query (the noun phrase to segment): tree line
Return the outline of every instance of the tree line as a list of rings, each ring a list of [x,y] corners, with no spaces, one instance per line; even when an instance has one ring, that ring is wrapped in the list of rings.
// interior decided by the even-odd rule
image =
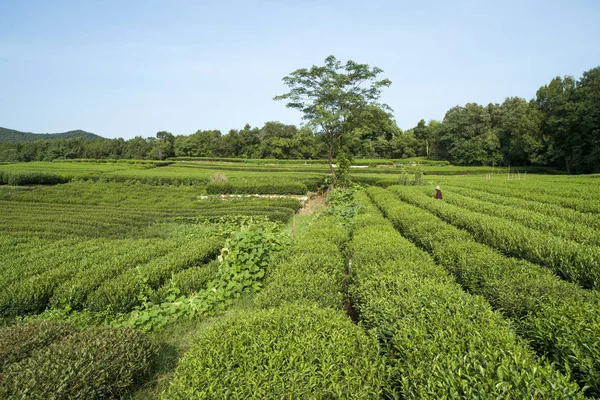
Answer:
[[[534,165],[558,167],[572,173],[585,173],[600,172],[600,66],[585,72],[578,81],[571,76],[557,77],[540,88],[531,100],[515,97],[508,98],[501,104],[482,105],[470,103],[448,109],[442,121],[421,121],[414,127],[404,131],[397,126],[390,109],[376,103],[365,104],[344,116],[344,135],[334,136],[334,142],[311,122],[324,120],[319,107],[313,109],[312,120],[300,127],[274,121],[266,122],[261,128],[248,125],[241,129],[233,129],[224,135],[218,130],[200,130],[190,135],[174,135],[165,131],[158,132],[155,137],[144,138],[139,136],[126,140],[121,138],[85,140],[80,138],[36,141],[28,143],[0,143],[0,162],[47,161],[76,158],[147,159],[165,159],[171,157],[227,157],[293,159],[322,159],[332,155],[332,146],[349,156],[357,158],[405,158],[419,156],[447,160],[458,165]]]
[[[491,103],[486,106],[471,103],[449,109],[442,122],[431,121],[427,124],[422,119],[417,126],[407,133],[408,153],[423,155],[427,154],[462,165],[537,165],[558,167],[570,173],[585,173],[600,172],[600,66],[583,73],[579,81],[570,76],[555,78],[538,90],[535,97],[529,101],[518,97],[507,98],[501,105]]]

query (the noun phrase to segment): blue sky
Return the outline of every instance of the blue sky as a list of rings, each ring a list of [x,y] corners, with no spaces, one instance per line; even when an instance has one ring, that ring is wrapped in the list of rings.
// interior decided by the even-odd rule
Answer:
[[[161,130],[188,135],[199,129],[240,129],[247,123],[257,127],[270,120],[299,124],[302,115],[271,98],[287,91],[280,78],[299,68],[322,64],[327,55],[380,67],[393,84],[383,92],[382,100],[391,106],[400,128],[412,128],[421,118],[441,120],[448,108],[470,102],[502,102],[507,96],[534,97],[536,90],[556,76],[572,75],[579,78],[584,71],[600,65],[600,0],[535,0],[365,1],[269,0],[227,1],[92,1],[49,1],[1,0],[0,5],[0,127],[41,133],[83,129],[107,137],[153,136]]]

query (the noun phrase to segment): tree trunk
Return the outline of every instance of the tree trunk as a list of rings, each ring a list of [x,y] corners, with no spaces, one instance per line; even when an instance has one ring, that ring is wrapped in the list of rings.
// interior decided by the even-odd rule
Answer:
[[[332,138],[329,142],[328,159],[331,173],[332,177],[332,186],[335,185],[336,181],[336,177],[335,170],[333,166],[333,159],[335,144],[335,140]]]
[[[569,162],[567,158],[565,158],[565,161],[567,173],[568,174],[570,175],[571,174],[571,170]]]

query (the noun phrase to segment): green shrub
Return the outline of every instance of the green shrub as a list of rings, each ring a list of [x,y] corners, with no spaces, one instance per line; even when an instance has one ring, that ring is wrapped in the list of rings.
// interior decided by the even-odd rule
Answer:
[[[86,303],[87,307],[94,311],[102,311],[110,308],[115,311],[122,312],[129,312],[136,306],[141,304],[140,294],[149,294],[163,285],[172,274],[193,266],[205,263],[217,256],[224,243],[223,239],[218,237],[205,238],[201,241],[189,241],[182,246],[168,253],[164,256],[153,259],[147,263],[139,265],[135,268],[131,268],[114,278],[105,280],[94,293],[89,296]]]
[[[272,208],[292,209],[294,212],[299,210],[302,206],[302,202],[294,198],[286,197],[281,197],[269,198],[248,195],[240,197],[231,197],[223,199],[217,196],[203,200],[197,203],[199,208],[197,209],[203,211],[225,209],[229,210],[242,209],[263,209],[268,210]]]
[[[333,216],[321,216],[312,222],[305,232],[297,238],[295,243],[280,258],[273,271],[270,271],[265,282],[265,289],[258,293],[255,300],[258,305],[265,308],[278,306],[283,304],[303,301],[315,303],[322,307],[329,307],[341,310],[344,304],[344,296],[342,292],[344,281],[345,259],[339,249],[348,241],[348,235],[340,220]]]
[[[459,182],[453,182],[453,184],[444,184],[445,189],[449,187],[453,193],[459,193],[464,196],[489,204],[507,207],[517,213],[524,211],[534,213],[544,219],[547,217],[554,223],[554,230],[559,232],[562,222],[554,222],[557,218],[572,226],[585,227],[595,232],[595,236],[600,236],[597,232],[600,230],[600,220],[596,214],[580,212],[574,209],[560,206],[560,205],[515,197],[511,197],[512,191],[508,188],[501,194],[484,191],[489,188],[475,187],[471,187],[460,181],[460,185],[454,185]],[[534,218],[536,223],[540,218]],[[444,190],[444,194],[448,193]]]
[[[218,259],[220,263],[217,278],[211,281],[206,289],[194,293],[188,297],[184,296],[177,297],[177,291],[167,292],[166,301],[159,304],[145,302],[140,309],[135,310],[121,321],[122,325],[142,330],[149,331],[159,329],[166,325],[185,318],[189,319],[199,315],[214,315],[218,311],[222,311],[244,292],[259,290],[262,286],[262,280],[268,267],[272,264],[275,257],[284,247],[288,241],[287,237],[282,235],[277,224],[264,220],[256,220],[248,219],[246,223],[228,237]]]
[[[374,185],[377,186],[386,188],[387,187],[398,184],[398,179],[388,178],[384,179],[381,179],[374,182]]]
[[[0,329],[0,373],[11,364],[28,357],[31,353],[63,338],[75,332],[75,330],[72,326],[62,322],[48,321],[41,321],[25,324],[21,323]]]
[[[289,305],[277,309],[263,310],[244,315],[238,315],[215,324],[200,334],[193,349],[187,353],[180,362],[170,387],[163,397],[167,399],[223,399],[227,398],[268,399],[282,398],[294,399],[379,399],[383,397],[386,385],[386,369],[376,341],[355,325],[341,312],[302,305]]]
[[[539,362],[528,348],[513,332],[510,326],[481,297],[468,295],[454,281],[443,268],[435,264],[429,256],[402,237],[370,204],[366,215],[361,215],[349,248],[352,258],[350,293],[361,321],[367,329],[376,334],[387,349],[394,376],[393,380],[403,398],[542,398],[546,399],[581,398],[578,387],[556,371],[547,362]]]
[[[558,237],[550,233],[529,228],[505,219],[467,210],[444,202],[437,201],[424,193],[418,188],[410,188],[398,186],[394,186],[389,189],[404,201],[428,210],[447,222],[472,233],[478,241],[498,249],[505,254],[526,259],[530,261],[549,268],[566,280],[578,283],[585,288],[600,288],[600,249],[595,246],[584,245]]]
[[[0,398],[56,399],[60,398],[81,399],[119,398],[135,385],[140,383],[148,372],[155,349],[149,340],[141,334],[129,329],[94,329],[73,334],[33,353],[30,357],[9,366],[0,379]]]
[[[596,246],[600,245],[600,232],[592,227],[579,223],[573,223],[572,221],[543,213],[531,211],[514,205],[505,205],[482,200],[472,197],[474,193],[464,189],[452,190],[449,194],[445,186],[444,195],[445,203],[449,203],[468,210],[517,222],[529,228],[548,233],[568,240],[572,240],[581,244]],[[519,199],[516,203],[525,201]],[[423,188],[427,192],[431,192],[427,189]],[[504,197],[500,199],[507,201]]]
[[[176,287],[180,290],[181,294],[188,295],[206,287],[207,283],[217,277],[219,269],[219,262],[215,260],[205,265],[190,268],[179,272],[173,275],[171,282],[172,286]]]
[[[139,240],[127,239],[102,248],[102,252],[88,248],[85,241],[73,247],[80,251],[70,253],[68,258],[59,259],[56,264],[47,270],[16,282],[0,291],[0,315],[9,316],[14,316],[43,311],[50,304],[57,306],[69,304],[75,308],[80,308],[88,294],[95,289],[103,282],[127,269],[148,261],[153,258],[165,253],[167,249],[175,247],[175,241],[152,239]],[[79,258],[75,262],[71,259],[75,256]]]
[[[161,303],[165,301],[173,289],[177,289],[179,295],[188,296],[201,290],[206,288],[208,283],[217,278],[219,269],[219,264],[217,260],[213,260],[207,264],[182,270],[172,275],[171,280],[150,295],[149,299],[154,303]]]
[[[16,186],[22,185],[43,184],[56,184],[68,182],[68,179],[60,175],[52,173],[28,171],[16,171],[7,170],[3,171],[0,171],[0,184],[4,184]]]
[[[549,193],[539,193],[532,187],[536,186],[529,182],[525,188],[513,185],[507,187],[489,184],[483,185],[467,181],[453,181],[452,185],[460,186],[461,190],[468,189],[476,190],[478,195],[494,199],[493,201],[519,208],[540,212],[551,215],[559,216],[570,222],[583,224],[600,230],[600,219],[596,217],[600,209],[595,199],[583,198],[584,192],[580,185],[574,186],[568,186],[562,181],[551,184],[555,188]],[[585,182],[585,191],[589,190],[594,183],[593,179]],[[594,196],[593,192],[589,194]],[[571,197],[575,195],[580,197]]]
[[[277,221],[286,223],[293,216],[294,212],[293,208],[277,207],[267,207],[239,206],[241,207],[223,208],[203,210],[198,210],[195,217],[190,218],[194,222],[201,220],[215,221],[222,217],[235,215],[252,216],[266,216],[272,221]]]
[[[398,200],[391,192],[378,188],[368,188],[368,194],[402,234],[431,253],[439,263],[448,269],[466,289],[475,294],[484,296],[490,304],[512,320],[518,333],[527,340],[537,353],[554,362],[561,371],[569,373],[582,387],[588,386],[587,394],[597,397],[600,392],[600,343],[597,339],[600,335],[600,293],[583,289],[575,284],[560,280],[547,269],[525,261],[507,257],[475,241],[473,237],[465,231],[446,223],[428,212]]]
[[[289,159],[256,159],[225,157],[170,157],[169,160],[180,161],[191,161],[214,162],[240,163],[257,164],[328,164],[328,161],[324,159],[322,160]]]
[[[306,184],[300,182],[283,180],[277,180],[273,179],[271,183],[238,182],[234,183],[228,181],[226,182],[209,182],[206,186],[206,190],[208,194],[303,194],[307,193],[308,189]]]
[[[302,248],[307,254],[296,254],[289,256],[283,256],[284,261],[271,272],[265,282],[265,289],[258,293],[255,299],[256,304],[264,308],[275,307],[286,303],[306,301],[315,303],[324,308],[328,307],[341,310],[344,304],[344,297],[342,291],[344,280],[343,272],[345,266],[338,249],[334,247],[328,251],[324,251],[321,245],[321,249],[309,248]],[[296,251],[302,251],[298,247]]]

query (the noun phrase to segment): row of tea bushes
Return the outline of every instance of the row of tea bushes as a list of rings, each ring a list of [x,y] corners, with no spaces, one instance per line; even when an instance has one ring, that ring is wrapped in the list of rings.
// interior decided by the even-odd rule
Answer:
[[[308,193],[308,189],[307,185],[301,182],[290,180],[278,180],[273,178],[271,182],[267,183],[251,181],[225,182],[209,182],[206,186],[206,190],[207,194],[297,194],[299,195]],[[316,186],[311,189],[316,189]]]
[[[269,196],[242,195],[226,196],[201,196],[202,188],[184,187],[159,187],[141,184],[126,185],[115,183],[70,182],[64,185],[42,187],[34,190],[15,188],[6,188],[0,189],[0,198],[3,202],[3,208],[13,202],[15,206],[37,207],[33,204],[38,202],[37,208],[42,211],[56,208],[57,213],[75,213],[80,208],[84,207],[91,213],[96,214],[121,212],[124,216],[128,215],[135,216],[160,212],[166,215],[193,215],[194,210],[215,210],[225,208],[248,207],[278,207],[289,208],[297,211],[302,205],[301,200],[283,195]]]
[[[299,399],[370,399],[393,398],[387,388],[387,368],[376,340],[354,324],[343,312],[344,299],[343,290],[345,264],[340,248],[348,239],[348,234],[340,222],[332,216],[317,219],[300,233],[291,247],[283,253],[265,281],[265,289],[256,296],[259,308],[234,314],[220,321],[200,334],[194,347],[180,362],[170,387],[163,397],[167,399],[210,399],[233,398],[259,399],[274,398]]]
[[[587,226],[537,212],[532,211],[511,206],[488,202],[471,197],[463,196],[461,190],[444,190],[444,198],[445,202],[468,210],[517,222],[529,228],[549,233],[567,240],[571,240],[582,244],[596,246],[600,245],[600,232],[596,229]],[[424,189],[432,198],[434,194],[432,190]]]
[[[189,162],[196,162],[200,163],[209,162],[235,163],[260,165],[265,164],[311,164],[309,165],[318,164],[327,165],[329,160],[323,159],[279,159],[257,158],[256,159],[246,158],[218,157],[169,157],[167,160]]]
[[[593,246],[587,246],[555,236],[548,232],[532,229],[505,219],[479,213],[438,201],[427,195],[418,187],[393,186],[389,189],[402,200],[432,212],[440,218],[453,225],[471,232],[476,239],[481,242],[497,249],[505,254],[522,258],[546,267],[550,269],[567,281],[579,283],[584,288],[600,288],[600,248]]]
[[[269,208],[273,207],[282,208],[287,208],[291,209],[295,212],[299,210],[302,206],[302,202],[296,198],[283,196],[277,197],[262,197],[251,195],[240,195],[240,197],[235,196],[227,197],[228,196],[220,197],[221,196],[210,197],[198,201],[197,208],[204,210],[216,210],[226,208],[226,209],[251,207],[262,208]]]
[[[14,236],[39,237],[46,237],[52,239],[67,237],[89,238],[94,237],[105,237],[120,238],[134,235],[145,227],[154,223],[168,221],[177,216],[192,216],[197,213],[192,210],[179,210],[175,211],[155,209],[149,209],[129,210],[125,208],[102,206],[86,206],[78,204],[51,204],[40,202],[32,202],[8,201],[0,200],[0,207],[3,211],[0,215],[0,223],[3,228],[3,232],[9,233]]]
[[[375,339],[367,335],[340,311],[305,303],[297,303],[243,314],[238,314],[217,323],[201,333],[196,339],[194,347],[180,361],[168,391],[163,395],[164,399],[315,399],[382,399],[386,380],[386,368]]]
[[[159,176],[148,174],[144,175],[130,174],[112,174],[108,173],[103,175],[91,174],[79,174],[75,176],[68,176],[70,181],[98,182],[103,183],[114,182],[119,183],[132,184],[137,183],[149,185],[166,186],[205,186],[209,181],[209,177],[177,176]]]
[[[0,185],[4,184],[13,186],[41,184],[59,184],[68,182],[68,179],[60,175],[53,173],[28,171],[8,170],[0,171]]]
[[[301,165],[305,164],[312,165],[328,165],[329,161],[326,159],[275,159],[261,158],[257,159],[241,158],[206,157],[171,157],[167,160],[180,161],[212,162],[223,163],[235,163],[261,165]],[[381,165],[393,165],[398,161],[391,159],[382,159],[377,158],[373,159],[355,159],[353,163],[364,165],[364,164]],[[435,161],[436,165],[440,163],[449,163],[446,161]]]
[[[314,302],[321,307],[328,307],[341,310],[344,303],[344,298],[341,291],[344,281],[344,259],[339,249],[348,239],[348,234],[338,219],[332,216],[320,217],[314,224],[308,227],[305,233],[298,237],[295,243],[285,256],[284,261],[278,264],[274,270],[270,272],[265,281],[265,289],[256,295],[256,303],[263,308],[279,306],[286,303],[302,301]]]
[[[189,240],[181,244],[179,248],[164,255],[153,259],[147,263],[139,265],[135,268],[131,268],[114,278],[105,280],[87,300],[87,308],[93,311],[103,311],[109,309],[119,312],[129,312],[135,307],[141,304],[140,294],[149,295],[163,285],[173,274],[194,266],[205,263],[217,256],[224,243],[224,239],[220,237],[211,237],[200,240]]]
[[[219,269],[219,264],[217,260],[213,260],[206,264],[198,266],[193,266],[173,274],[168,282],[150,295],[150,300],[155,303],[163,303],[173,289],[177,289],[177,293],[184,296],[188,296],[201,290],[206,288],[208,283],[218,277]]]
[[[367,193],[385,215],[403,235],[432,254],[437,262],[453,274],[461,285],[472,293],[483,296],[495,308],[511,319],[520,336],[524,337],[537,352],[556,364],[560,370],[567,373],[582,386],[588,386],[587,395],[600,396],[600,295],[596,292],[583,289],[575,284],[560,280],[547,269],[525,261],[504,256],[485,245],[476,242],[472,235],[443,221],[429,212],[400,201],[392,192],[379,188],[368,188]]]
[[[35,238],[36,240],[29,239],[24,242],[30,248],[24,248],[20,246],[16,249],[8,247],[6,248],[7,258],[0,254],[0,291],[6,286],[15,284],[19,281],[44,272],[55,267],[61,263],[74,262],[78,260],[82,257],[82,253],[89,256],[101,252],[107,241],[103,239],[95,239],[84,241],[79,241],[75,239],[48,240]]]
[[[569,176],[559,177],[537,176],[533,179],[521,180],[495,179],[491,179],[486,182],[485,186],[508,189],[516,193],[521,193],[530,195],[534,195],[540,198],[555,197],[566,199],[595,201],[600,193],[600,189],[594,184],[594,180],[585,175],[571,175]]]
[[[0,215],[0,223],[3,227],[3,232],[16,236],[57,238],[68,237],[108,237],[117,238],[143,235],[144,228],[157,223],[177,221],[197,222],[198,220],[215,219],[230,215],[266,216],[275,221],[287,222],[300,207],[302,202],[291,198],[259,198],[253,197],[229,199],[209,199],[192,201],[187,208],[155,208],[148,204],[141,204],[134,210],[126,207],[99,205],[67,204],[48,204],[44,196],[40,195],[39,202],[30,197],[23,201],[18,197],[10,201],[0,200],[0,207],[5,212]],[[152,192],[146,186],[145,191]]]
[[[542,182],[534,183],[530,181],[523,185],[503,183],[487,183],[484,185],[471,182],[463,182],[453,181],[453,184],[473,188],[494,194],[516,198],[530,201],[546,203],[572,209],[580,212],[596,214],[600,213],[600,206],[597,201],[581,198],[580,194],[586,189],[580,187],[576,188],[550,183],[554,188],[550,191],[542,193],[537,193],[532,189],[536,185],[548,185],[549,183]]]
[[[230,208],[203,209],[197,211],[195,217],[187,220],[196,221],[204,221],[206,220],[216,222],[221,218],[225,217],[236,216],[260,217],[265,216],[272,221],[285,223],[289,221],[295,213],[294,209],[285,207],[243,206],[235,206]]]
[[[152,185],[191,186],[197,186],[205,188],[208,194],[304,194],[308,189],[315,190],[322,184],[324,174],[316,172],[282,172],[256,171],[252,168],[236,171],[230,171],[217,169],[192,168],[178,165],[174,165],[165,168],[120,170],[101,173],[87,173],[83,171],[76,172],[71,175],[62,174],[73,180],[74,179],[98,182],[142,183]]]
[[[65,253],[68,257],[63,260],[59,257],[54,259],[55,264],[42,259],[39,260],[40,265],[48,267],[37,273],[0,288],[0,316],[11,317],[44,311],[52,301],[52,305],[67,304],[79,304],[84,302],[88,294],[106,280],[118,275],[130,268],[143,264],[176,248],[180,244],[173,240],[149,239],[136,240],[130,239],[115,241],[109,241],[110,246],[95,249],[96,243],[91,242],[92,250],[91,254],[85,243],[73,249],[65,249]],[[23,264],[21,268],[28,268],[32,265]]]
[[[152,165],[158,167],[171,165],[175,161],[157,160],[150,160],[128,159],[92,159],[78,158],[76,159],[71,159],[53,160],[53,162],[60,163],[110,163],[133,164]]]
[[[310,164],[305,165],[299,164],[277,165],[271,164],[258,164],[236,163],[195,162],[178,162],[177,167],[195,169],[199,170],[224,171],[251,172],[282,173],[298,173],[303,175],[304,180],[308,173],[317,174],[325,174],[329,172],[329,166],[326,164]]]
[[[86,182],[140,184],[159,186],[196,186],[204,188],[208,194],[304,194],[309,190],[317,190],[323,183],[326,171],[303,171],[299,170],[275,171],[254,167],[231,171],[217,167],[212,169],[187,167],[178,165],[172,165],[157,169],[155,164],[141,164],[73,163],[25,163],[3,166],[0,170],[0,185],[14,185],[54,184],[72,182]],[[218,175],[222,175],[223,182],[214,179]],[[227,177],[223,172],[227,172]]]
[[[600,230],[600,218],[596,215],[589,213],[583,213],[570,208],[562,207],[558,205],[536,201],[525,200],[505,195],[495,194],[481,190],[477,190],[467,187],[451,184],[444,186],[455,193],[459,193],[464,196],[489,203],[506,206],[514,210],[525,210],[538,213],[546,216],[552,219],[556,218],[562,222],[557,225],[564,223],[587,226],[589,229]]]
[[[431,399],[450,398],[477,399],[486,398],[533,398],[558,399],[582,397],[577,386],[555,370],[549,363],[537,360],[533,353],[514,333],[509,324],[480,297],[467,294],[441,266],[436,265],[428,255],[401,236],[364,196],[365,213],[357,217],[352,241],[349,247],[352,259],[350,290],[354,305],[365,328],[375,333],[388,353],[389,362],[393,370],[393,379],[403,399]]]
[[[13,325],[0,329],[0,398],[7,399],[27,398],[32,399],[89,399],[118,398],[124,395],[142,381],[147,376],[156,349],[144,335],[129,329],[93,329],[86,331],[77,331],[71,326],[60,322],[44,321]]]
[[[76,179],[83,181],[100,182],[106,183],[110,182],[129,183],[127,184],[138,183],[150,185],[195,186],[205,187],[206,194],[305,194],[309,189],[316,190],[322,181],[322,178],[311,179],[308,184],[288,178],[279,179],[275,176],[271,176],[266,179],[257,180],[247,179],[239,179],[222,182],[216,182],[212,181],[210,176],[177,175],[165,176],[128,174],[104,174],[102,175],[84,175]]]

